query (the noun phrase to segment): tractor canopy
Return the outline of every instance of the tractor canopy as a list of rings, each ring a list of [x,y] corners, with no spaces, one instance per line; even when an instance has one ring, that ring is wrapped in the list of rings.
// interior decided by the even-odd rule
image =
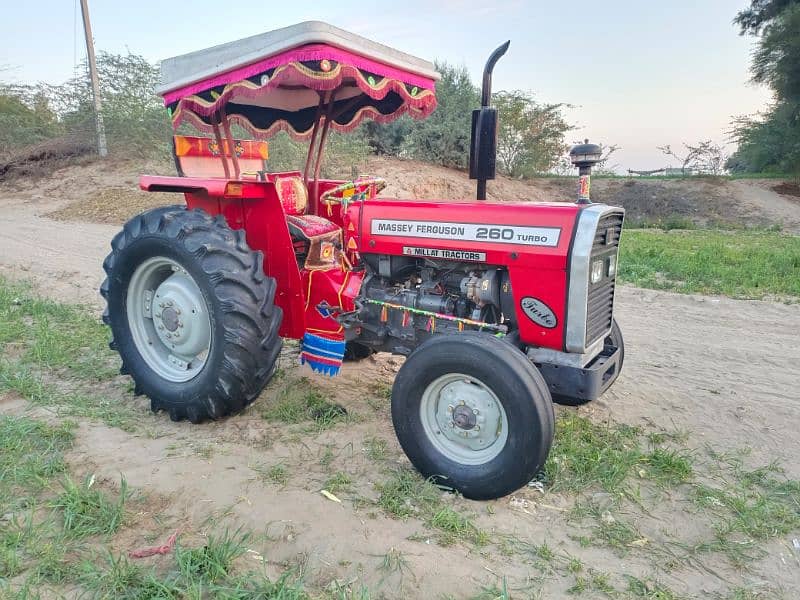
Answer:
[[[426,118],[436,107],[434,83],[440,78],[432,63],[398,51],[322,22],[310,21],[165,60],[161,65],[161,83],[157,91],[163,97],[175,128],[187,121],[203,132],[219,136],[219,128],[237,124],[257,138],[267,138],[282,129],[297,139],[313,139],[320,124],[337,131],[350,131],[367,118],[386,123],[406,114],[416,118]]]

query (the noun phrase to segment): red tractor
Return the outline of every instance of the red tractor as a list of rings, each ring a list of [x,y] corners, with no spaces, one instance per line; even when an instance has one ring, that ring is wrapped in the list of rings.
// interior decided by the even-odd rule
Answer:
[[[573,150],[574,162],[582,167],[582,198],[576,203],[484,202],[486,181],[494,177],[497,113],[489,106],[492,68],[509,44],[494,51],[484,74],[483,107],[474,111],[470,175],[478,181],[478,201],[399,200],[377,197],[385,182],[372,177],[346,182],[320,178],[323,149],[330,130],[349,131],[368,118],[384,123],[405,114],[424,119],[436,108],[434,65],[323,23],[309,22],[163,61],[160,90],[175,127],[187,122],[209,137],[174,137],[174,154],[179,177],[143,176],[139,185],[146,191],[183,193],[186,204],[153,209],[132,218],[112,240],[101,291],[109,306],[103,318],[111,327],[123,370],[135,381],[135,393],[149,396],[153,410],[196,423],[237,412],[257,398],[275,371],[283,337],[300,340],[300,360],[319,372],[336,375],[346,355],[358,359],[378,350],[408,356],[393,383],[392,420],[403,449],[419,472],[474,499],[488,499],[510,493],[531,480],[546,461],[554,433],[553,400],[574,405],[595,399],[615,381],[622,367],[623,341],[613,317],[616,264],[624,210],[588,201],[588,171],[598,148],[589,144]],[[266,143],[233,137],[232,125],[250,132],[257,141],[283,130],[310,143],[304,171],[268,173]]]

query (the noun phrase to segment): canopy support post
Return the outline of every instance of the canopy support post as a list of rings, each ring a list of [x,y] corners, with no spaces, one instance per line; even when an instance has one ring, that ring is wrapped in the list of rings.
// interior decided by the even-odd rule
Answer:
[[[223,140],[220,132],[219,123],[219,114],[212,116],[212,126],[216,142],[220,151],[220,159],[221,159],[226,179],[230,179],[230,172],[226,157],[225,156]]]
[[[308,177],[314,151],[320,120],[322,116],[323,107],[325,103],[325,98],[328,94],[319,93],[319,98],[314,125],[308,151],[307,157],[304,168],[303,175],[304,184],[308,186]]]
[[[314,169],[313,198],[316,203],[318,200],[319,177],[325,145],[330,128],[330,124],[333,112],[334,103],[334,99],[337,90],[335,89],[330,92],[328,100],[323,128],[321,136]]]
[[[227,143],[228,150],[230,154],[232,163],[234,168],[234,179],[240,179],[240,168],[238,162],[238,157],[236,156],[234,140],[231,133],[230,124],[224,109],[220,113],[220,120],[221,120]]]

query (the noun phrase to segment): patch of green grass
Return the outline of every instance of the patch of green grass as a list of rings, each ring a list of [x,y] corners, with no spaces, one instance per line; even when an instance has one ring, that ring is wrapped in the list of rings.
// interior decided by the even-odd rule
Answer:
[[[620,555],[624,555],[640,540],[644,540],[634,525],[622,519],[619,515],[615,516],[608,511],[604,511],[596,507],[592,507],[590,511],[595,519],[595,525],[593,531],[594,535],[593,539],[601,544],[611,548]]]
[[[123,556],[115,557],[109,553],[105,558],[105,565],[98,564],[94,561],[87,560],[82,563],[79,581],[98,598],[119,599],[126,600],[150,599],[169,600],[184,597],[181,589],[176,582],[158,577],[155,572],[133,563]]]
[[[109,330],[85,308],[51,301],[36,297],[27,286],[10,283],[0,277],[0,391],[14,391],[32,403],[54,409],[61,416],[83,417],[102,421],[110,426],[133,432],[142,417],[137,408],[97,391],[97,383],[114,378],[117,374],[119,360],[108,347]]]
[[[40,421],[25,417],[0,416],[0,496],[0,507],[9,510],[24,503],[27,494],[35,494],[50,482],[53,478],[67,471],[63,453],[71,447],[74,439],[74,423],[67,421],[55,426],[48,425]]]
[[[375,436],[370,437],[365,439],[364,446],[367,457],[371,460],[377,462],[385,460],[387,455],[388,444],[386,440]]]
[[[476,526],[471,518],[448,506],[443,505],[442,496],[444,492],[416,472],[409,469],[399,469],[391,473],[389,480],[376,485],[380,495],[376,503],[389,515],[401,518],[416,517],[424,521],[426,525],[435,530],[435,538],[442,545],[451,545],[457,542],[467,542],[479,547],[489,542],[488,534]]]
[[[275,400],[268,402],[261,412],[263,418],[269,421],[276,421],[291,424],[313,421],[318,430],[328,429],[336,424],[347,420],[348,416],[347,411],[341,406],[331,402],[325,398],[320,390],[315,387],[305,376],[293,381],[286,382]]]
[[[290,570],[280,576],[274,583],[262,574],[256,573],[249,573],[228,578],[221,582],[213,583],[207,586],[208,596],[217,600],[310,600],[310,596],[297,582],[293,581],[294,575]],[[337,596],[337,598],[359,600],[369,600],[369,593],[365,596]]]
[[[86,478],[82,484],[77,484],[68,477],[63,481],[63,491],[57,498],[52,501],[52,506],[62,515],[64,532],[77,539],[100,534],[112,534],[120,527],[123,521],[125,504],[128,498],[127,481],[122,477],[117,500],[112,500],[94,484],[94,476]]]
[[[209,536],[204,546],[196,548],[185,548],[179,545],[175,548],[175,557],[180,572],[184,578],[189,581],[199,578],[205,581],[213,582],[224,579],[229,573],[234,560],[243,555],[247,550],[246,545],[250,538],[249,533],[238,530],[232,533],[226,530],[221,536]]]
[[[403,518],[416,515],[425,516],[434,513],[441,505],[441,491],[433,484],[411,469],[399,469],[392,473],[388,481],[377,484],[377,488],[380,494],[377,503],[384,511],[393,516]]]
[[[438,540],[441,545],[451,545],[459,541],[464,541],[469,542],[477,546],[482,546],[488,543],[488,534],[477,527],[470,518],[456,511],[449,507],[443,507],[434,513],[428,522],[431,526],[439,531]]]
[[[544,475],[551,491],[582,492],[591,488],[600,488],[612,494],[628,493],[631,486],[630,478],[634,475],[650,480],[663,487],[677,486],[690,481],[694,475],[692,455],[686,451],[662,446],[665,442],[679,440],[679,436],[659,432],[656,436],[643,433],[640,429],[623,424],[610,423],[598,424],[587,418],[571,412],[560,414],[556,422],[556,433],[554,443],[544,469]],[[643,449],[648,443],[653,447],[648,451]]]
[[[679,600],[680,596],[666,586],[656,581],[648,579],[642,579],[632,576],[626,576],[628,584],[627,589],[628,594],[634,598],[639,598],[647,600]]]
[[[695,490],[695,502],[700,506],[722,517],[715,525],[718,535],[725,536],[734,533],[742,534],[756,540],[762,540],[789,533],[800,528],[800,485],[797,481],[782,484],[774,483],[766,486],[750,487],[733,486],[718,488],[701,485]]]
[[[497,585],[485,586],[475,595],[470,598],[470,600],[510,600],[511,597],[509,593],[506,579],[503,577],[502,586],[498,587]]]
[[[266,475],[267,479],[278,485],[286,485],[289,480],[289,472],[287,466],[281,463],[279,463],[272,466],[267,470]]]
[[[59,416],[70,417],[80,417],[101,421],[110,426],[130,432],[135,431],[143,415],[134,407],[119,400],[88,392],[81,391],[80,385],[69,391],[62,391],[55,386],[44,383],[41,376],[24,366],[5,363],[0,359],[0,390],[13,390],[35,405],[53,408]]]
[[[74,566],[68,554],[73,550],[71,540],[62,532],[60,527],[51,516],[42,515],[38,505],[32,505],[28,510],[13,517],[10,522],[0,525],[0,578],[14,576],[28,570],[27,581],[38,582],[60,583],[74,575]]]
[[[598,425],[586,418],[573,413],[566,413],[557,418],[554,444],[545,466],[545,477],[553,491],[579,492],[591,486],[598,486],[609,492],[619,491],[623,486],[630,472],[641,461],[641,451],[639,445],[639,430],[628,426],[615,424]]]
[[[657,230],[639,231],[626,230],[623,235],[620,247],[619,278],[636,286],[688,293],[720,294],[738,298],[763,298],[767,296],[800,297],[800,237],[765,231],[721,231],[707,230],[666,232]]]
[[[571,595],[578,595],[587,592],[599,592],[604,595],[614,597],[618,592],[611,583],[610,575],[591,569],[584,575],[579,575],[575,576],[575,582],[566,592]]]
[[[353,482],[351,477],[346,473],[339,471],[332,475],[324,482],[323,487],[326,490],[332,493],[345,492],[349,491]]]
[[[233,561],[244,553],[248,536],[240,533],[226,534],[218,538],[211,537],[205,546],[197,548],[187,548],[177,547],[174,556],[174,567],[165,572],[133,563],[123,556],[106,555],[103,561],[87,560],[81,564],[79,581],[94,597],[106,599],[139,600],[203,599],[226,600],[309,600],[309,596],[298,583],[292,571],[286,571],[274,582],[261,573],[251,571],[235,574],[231,574]]]
[[[56,370],[63,370],[72,376],[91,381],[101,381],[115,376],[118,369],[118,361],[108,347],[109,332],[107,328],[85,308],[56,302],[38,297],[25,285],[11,283],[0,277],[0,343],[21,342],[24,349],[21,359],[25,364]]]
[[[644,455],[643,460],[647,475],[662,485],[671,486],[687,482],[693,477],[693,466],[689,455],[683,451],[660,448],[656,448]]]
[[[404,554],[399,550],[395,548],[391,548],[382,558],[381,564],[377,567],[381,573],[381,585],[389,578],[395,575],[399,576],[401,584],[403,579],[406,574],[413,574],[409,563]]]

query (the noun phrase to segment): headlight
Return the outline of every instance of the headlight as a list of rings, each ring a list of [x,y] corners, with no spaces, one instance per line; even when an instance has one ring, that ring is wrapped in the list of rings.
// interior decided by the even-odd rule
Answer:
[[[590,280],[592,284],[598,283],[601,279],[603,275],[603,259],[599,259],[592,262],[591,269]]]
[[[609,260],[608,269],[608,277],[614,277],[616,273],[617,261],[617,255],[612,255]]]

